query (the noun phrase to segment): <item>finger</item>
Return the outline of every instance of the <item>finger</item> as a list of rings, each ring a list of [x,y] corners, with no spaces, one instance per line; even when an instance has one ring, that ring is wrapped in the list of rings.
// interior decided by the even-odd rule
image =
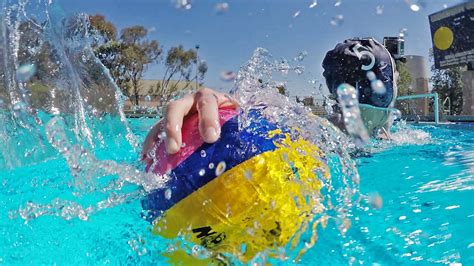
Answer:
[[[218,106],[221,107],[233,107],[237,108],[240,106],[237,100],[231,96],[227,94],[222,93],[214,92],[217,97],[218,101]]]
[[[184,97],[178,100],[171,103],[167,106],[165,120],[165,124],[166,140],[165,144],[167,152],[171,154],[178,152],[182,144],[182,135],[181,130],[183,123],[183,119],[189,112],[193,106],[194,102],[193,95],[189,94]]]
[[[195,101],[196,99],[196,108],[198,112],[199,116],[199,131],[201,136],[206,143],[214,143],[219,138],[220,134],[220,127],[218,115],[218,104],[219,98],[213,90],[207,89],[200,89],[196,94]]]
[[[154,146],[156,141],[158,140],[158,136],[160,132],[163,132],[163,119],[156,124],[152,128],[147,135],[143,144],[142,147],[141,159],[147,163],[147,159],[150,159],[149,156],[150,151],[152,150]]]

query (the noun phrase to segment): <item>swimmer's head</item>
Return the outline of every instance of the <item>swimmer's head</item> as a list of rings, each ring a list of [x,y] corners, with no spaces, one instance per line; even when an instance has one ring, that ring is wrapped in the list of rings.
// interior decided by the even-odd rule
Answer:
[[[342,43],[337,44],[335,48],[327,53],[323,61],[324,74],[328,88],[332,95],[336,95],[336,89],[340,84],[347,83],[355,87],[358,92],[359,103],[385,108],[393,106],[397,93],[396,76],[397,78],[395,62],[387,49],[382,44],[371,38],[363,39],[350,39],[346,40]]]

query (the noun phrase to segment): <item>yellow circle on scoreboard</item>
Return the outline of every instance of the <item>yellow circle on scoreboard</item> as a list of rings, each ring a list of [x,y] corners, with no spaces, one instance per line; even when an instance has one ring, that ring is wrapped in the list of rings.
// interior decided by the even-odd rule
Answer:
[[[450,48],[453,42],[454,38],[453,32],[450,28],[446,27],[442,27],[438,28],[434,34],[434,44],[437,49],[442,50],[446,50]]]

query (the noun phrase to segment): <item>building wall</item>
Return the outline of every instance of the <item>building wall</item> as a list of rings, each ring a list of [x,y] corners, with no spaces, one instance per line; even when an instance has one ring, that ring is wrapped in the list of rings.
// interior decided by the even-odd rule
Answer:
[[[413,94],[422,94],[429,93],[429,74],[427,65],[425,57],[416,55],[406,55],[407,60],[406,65],[409,72],[412,78],[411,86],[412,88]],[[414,107],[414,109],[418,115],[429,115],[429,102],[433,100],[430,99],[418,99],[409,101],[410,107]]]
[[[464,73],[463,74],[463,106],[462,115],[474,115],[474,71],[468,71]]]

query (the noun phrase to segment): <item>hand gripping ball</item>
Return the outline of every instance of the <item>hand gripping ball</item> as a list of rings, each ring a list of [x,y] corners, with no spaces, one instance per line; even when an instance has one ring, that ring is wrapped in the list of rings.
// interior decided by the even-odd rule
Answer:
[[[185,119],[182,130],[183,148],[176,154],[168,156],[163,142],[157,143],[154,162],[147,166],[147,170],[160,175],[167,174],[171,177],[166,187],[151,192],[142,202],[143,209],[147,212],[146,218],[153,224],[153,232],[171,240],[182,235],[189,241],[202,246],[214,254],[231,254],[246,263],[259,252],[271,248],[281,247],[297,240],[300,232],[314,213],[319,201],[313,196],[319,192],[321,183],[316,176],[317,170],[325,177],[329,176],[327,168],[320,158],[322,154],[318,147],[300,138],[293,139],[288,132],[265,119],[258,111],[251,111],[246,117],[248,122],[244,128],[239,129],[239,120],[244,116],[234,109],[224,108],[219,110],[220,123],[222,127],[220,139],[212,144],[204,143],[199,135],[197,115],[190,116]],[[187,261],[186,253],[171,256],[172,260]]]

